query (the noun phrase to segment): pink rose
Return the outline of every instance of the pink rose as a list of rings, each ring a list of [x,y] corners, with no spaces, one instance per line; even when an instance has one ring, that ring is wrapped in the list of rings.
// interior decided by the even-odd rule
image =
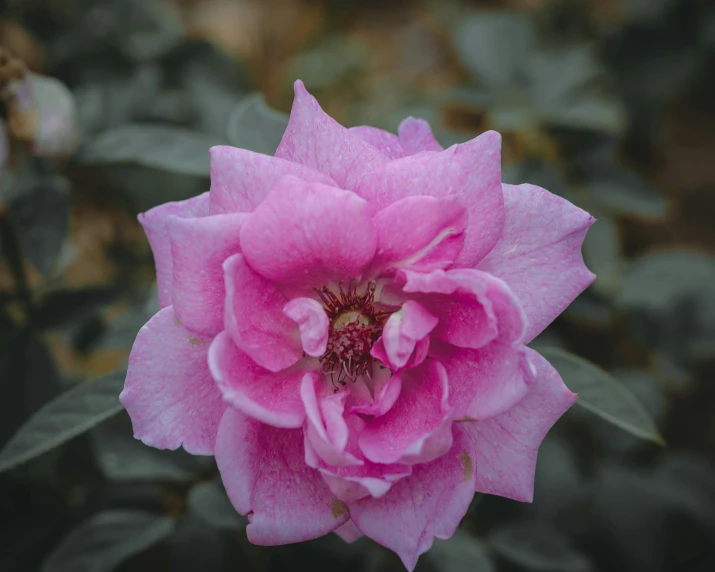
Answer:
[[[526,346],[595,278],[583,264],[580,247],[593,218],[563,199],[532,185],[501,184],[499,134],[492,132],[442,151],[425,121],[407,118],[396,136],[371,127],[344,128],[326,115],[298,81],[290,122],[274,158],[231,147],[211,148],[211,191],[191,200],[161,205],[140,216],[155,255],[161,308],[137,335],[121,400],[132,417],[136,437],[152,446],[215,456],[229,497],[240,513],[249,515],[248,536],[252,542],[270,545],[303,541],[335,531],[348,541],[364,534],[396,552],[410,571],[434,539],[453,535],[476,490],[530,502],[538,446],[548,430],[576,399],[547,361]]]

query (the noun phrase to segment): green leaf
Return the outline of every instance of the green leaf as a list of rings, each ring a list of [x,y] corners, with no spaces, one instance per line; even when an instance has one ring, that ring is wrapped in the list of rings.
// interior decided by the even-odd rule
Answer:
[[[140,553],[170,535],[174,528],[174,522],[164,517],[140,511],[108,511],[96,515],[68,534],[44,563],[41,572],[109,572],[130,557]]]
[[[191,480],[210,469],[213,463],[212,457],[191,455],[182,449],[174,450],[160,450],[146,445],[133,436],[131,420],[125,411],[94,428],[90,434],[97,461],[105,476],[112,480],[137,481],[157,480],[178,482]]]
[[[435,569],[440,572],[494,572],[495,568],[488,555],[488,551],[481,541],[465,533],[458,530],[449,540],[436,540],[428,553],[429,560]]]
[[[0,473],[40,455],[85,432],[94,426],[122,410],[122,405],[117,398],[124,384],[125,372],[114,372],[90,382],[83,383],[71,389],[43,407],[28,420],[10,440],[0,452]]]
[[[224,143],[219,138],[188,130],[175,127],[135,123],[104,131],[80,151],[77,158],[84,164],[133,163],[153,168],[189,175],[205,177],[209,176],[209,150],[212,146]]]
[[[558,348],[538,348],[539,353],[549,360],[559,373],[570,390],[579,394],[578,405],[630,433],[644,439],[663,445],[664,441],[651,417],[634,395],[618,380],[594,364]]]
[[[247,97],[236,106],[228,121],[227,134],[229,141],[234,146],[269,155],[274,155],[288,123],[288,115],[267,107],[260,94],[254,94]]]
[[[196,484],[190,491],[188,497],[188,507],[190,512],[201,518],[205,522],[218,529],[234,529],[246,526],[248,520],[243,516],[239,515],[231,503],[221,483],[217,481]]]
[[[489,542],[494,551],[506,561],[517,565],[519,569],[543,572],[590,572],[593,568],[589,561],[579,552],[572,548],[569,539],[546,523],[524,521],[509,524],[493,533],[489,538]]]

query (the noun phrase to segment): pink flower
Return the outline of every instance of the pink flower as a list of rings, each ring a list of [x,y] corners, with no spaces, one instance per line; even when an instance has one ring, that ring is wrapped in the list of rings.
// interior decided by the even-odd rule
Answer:
[[[511,186],[500,183],[500,136],[492,131],[442,151],[424,120],[405,119],[397,136],[369,127],[343,128],[323,112],[298,81],[290,122],[274,158],[231,147],[211,148],[211,191],[192,200],[159,206],[140,216],[155,254],[161,309],[137,335],[121,400],[132,417],[136,437],[151,446],[215,455],[229,496],[239,513],[249,514],[248,537],[252,542],[269,545],[303,541],[335,531],[349,541],[364,534],[398,553],[409,570],[437,538],[452,536],[476,491],[531,501],[537,449],[546,432],[576,399],[546,360],[525,346],[594,279],[582,262],[580,247],[593,218],[563,199],[532,185]]]

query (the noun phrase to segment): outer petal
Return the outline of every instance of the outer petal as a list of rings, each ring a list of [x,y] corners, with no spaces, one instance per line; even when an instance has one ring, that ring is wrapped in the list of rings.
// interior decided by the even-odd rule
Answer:
[[[503,185],[505,205],[505,222],[502,237],[489,254],[479,263],[478,268],[503,279],[521,302],[529,322],[524,342],[529,342],[569,305],[571,301],[591,283],[595,277],[584,265],[581,253],[581,246],[588,228],[596,219],[564,199],[533,185]]]
[[[239,513],[248,515],[247,536],[252,543],[264,545],[276,545],[303,541],[322,536],[343,525],[350,518],[345,505],[332,496],[319,473],[304,463],[301,430],[282,430],[273,428],[251,419],[239,412],[229,408],[221,424],[216,445],[216,459],[228,496]]]
[[[438,199],[428,196],[412,196],[400,200],[388,206],[376,214],[373,220],[378,235],[376,256],[367,274],[376,276],[385,269],[395,267],[408,267],[414,270],[430,270],[449,267],[454,261],[463,247],[465,237],[464,233],[467,223],[466,211],[460,199],[453,197]]]
[[[389,159],[374,147],[364,142],[361,137],[341,126],[321,109],[315,98],[308,93],[301,81],[295,81],[295,97],[288,126],[276,152],[276,156],[305,165],[329,175],[343,188],[353,189],[363,176]]]
[[[229,146],[215,146],[210,149],[211,161],[211,186],[209,206],[211,214],[238,212],[252,212],[269,193],[277,181],[285,175],[293,175],[307,182],[315,182],[335,186],[334,181],[327,175],[298,163]]]
[[[409,117],[402,121],[398,129],[399,141],[401,145],[405,150],[405,155],[411,155],[423,151],[441,151],[443,147],[435,140],[428,122],[422,119],[418,119]]]
[[[430,463],[415,465],[413,474],[394,485],[389,494],[378,499],[367,497],[348,505],[352,519],[360,531],[380,544],[396,552],[408,570],[413,570],[419,556],[430,548],[434,538],[447,539],[454,534],[460,521],[464,517],[472,499],[475,480],[475,464],[472,443],[462,429],[455,425],[453,429],[454,437],[453,445],[448,453]]]
[[[452,444],[452,434],[450,429],[452,409],[448,406],[448,385],[446,372],[441,364],[432,359],[415,369],[403,372],[403,387],[399,398],[393,407],[384,415],[368,421],[358,440],[359,445],[366,458],[373,462],[386,464],[399,462],[414,463],[422,463],[430,461],[445,453]]]
[[[349,132],[356,135],[365,142],[377,149],[390,159],[394,159],[406,156],[408,154],[403,147],[398,136],[384,130],[368,126],[358,126],[347,129]]]
[[[363,179],[355,189],[356,193],[366,199],[376,211],[406,197],[416,195],[427,195],[439,198],[457,195],[466,207],[468,216],[464,245],[455,262],[456,267],[473,267],[493,248],[501,235],[504,217],[501,184],[500,145],[501,139],[498,133],[490,131],[466,143],[453,146],[442,152],[423,152],[381,165]]]
[[[295,298],[286,304],[283,309],[284,314],[298,325],[301,335],[302,346],[305,353],[314,357],[319,357],[326,352],[330,322],[323,306],[317,300],[310,298]]]
[[[203,193],[202,195],[183,201],[166,203],[153,208],[146,212],[139,215],[138,219],[146,233],[153,252],[156,269],[159,300],[159,306],[163,308],[172,304],[172,296],[173,266],[170,240],[166,225],[167,217],[172,216],[187,218],[195,218],[208,215],[209,193]]]
[[[406,270],[401,273],[405,280],[403,291],[409,294],[418,294],[421,302],[428,310],[439,318],[439,323],[433,333],[432,338],[460,347],[471,348],[480,348],[495,340],[514,342],[521,340],[525,327],[525,319],[518,302],[504,282],[484,272],[467,269],[458,269],[445,272],[438,270],[428,274],[418,273]]]
[[[225,327],[236,345],[259,365],[271,371],[276,372],[289,367],[296,363],[302,356],[301,344],[298,329],[293,321],[283,313],[283,309],[287,301],[284,295],[275,288],[274,284],[251,270],[246,263],[243,256],[239,254],[227,259],[223,265],[226,287],[226,302]]]
[[[455,407],[454,418],[487,419],[503,413],[517,403],[527,394],[532,377],[529,363],[525,355],[525,347],[508,343],[494,342],[480,349],[465,349],[434,342],[430,345],[430,356],[442,363],[447,372],[450,389],[450,403]]]
[[[350,518],[347,522],[335,530],[334,532],[340,536],[346,543],[351,543],[357,540],[363,536],[362,532],[361,532]]]
[[[236,346],[228,333],[224,331],[215,338],[209,349],[208,362],[210,370],[226,402],[237,409],[262,422],[276,427],[289,428],[296,428],[301,426],[305,418],[305,412],[300,396],[300,383],[305,372],[296,367],[275,373],[262,368]]]
[[[166,225],[169,233],[173,263],[173,277],[172,296],[175,312],[184,325],[192,331],[214,335],[223,329],[225,292],[223,264],[228,257],[240,251],[240,230],[248,214],[228,214],[189,219],[172,216],[168,217]]]
[[[469,434],[475,446],[478,470],[476,484],[476,491],[503,496],[517,500],[531,502],[533,498],[534,475],[538,448],[544,437],[556,421],[577,400],[577,395],[570,392],[563,383],[558,373],[543,357],[531,349],[527,349],[529,359],[535,366],[535,380],[526,396],[516,405],[501,415],[485,421],[463,423],[463,427]]]
[[[343,279],[359,277],[365,267],[373,258],[376,246],[376,238],[367,203],[353,193],[319,184],[308,184],[293,177],[284,177],[275,187],[273,192],[263,201],[243,227],[241,234],[241,246],[248,264],[257,272],[270,280],[294,285],[312,293],[312,289]]]
[[[438,323],[437,318],[416,301],[408,300],[399,311],[392,314],[385,324],[382,335],[382,341],[389,366],[394,370],[404,367],[410,359],[417,345],[421,340],[425,339]]]
[[[125,386],[120,395],[120,400],[131,416],[135,437],[142,440],[145,444],[162,449],[175,449],[182,445],[191,454],[208,455],[213,453],[218,425],[226,407],[209,371],[207,363],[207,352],[210,339],[191,333],[179,323],[171,306],[161,310],[139,331],[130,356]]]

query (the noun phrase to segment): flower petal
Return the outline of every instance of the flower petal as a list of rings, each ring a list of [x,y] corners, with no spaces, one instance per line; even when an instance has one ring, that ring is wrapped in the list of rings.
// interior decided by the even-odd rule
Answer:
[[[386,207],[376,214],[373,220],[377,233],[377,251],[367,275],[376,276],[387,268],[402,267],[425,271],[449,267],[454,261],[463,247],[465,237],[464,232],[467,222],[466,210],[458,197],[448,197],[440,199],[429,196],[411,196],[400,200]]]
[[[219,334],[211,344],[208,354],[209,368],[226,402],[238,410],[266,424],[283,428],[296,428],[301,426],[305,418],[305,412],[300,396],[300,383],[305,372],[296,367],[275,373],[261,367],[235,345],[230,335],[225,331]]]
[[[384,130],[368,126],[358,126],[347,129],[349,132],[356,135],[365,142],[374,147],[384,154],[388,159],[394,159],[406,156],[407,154],[401,144],[398,136]]]
[[[531,349],[526,349],[529,359],[535,367],[534,381],[525,397],[505,413],[488,420],[461,424],[472,438],[476,449],[476,461],[478,468],[475,490],[485,493],[498,495],[522,501],[531,502],[533,498],[534,475],[538,448],[546,434],[557,420],[577,400],[577,395],[568,390],[556,371],[547,360]]]
[[[359,445],[366,458],[375,463],[422,463],[430,461],[445,453],[451,445],[452,435],[450,428],[452,410],[448,404],[448,382],[444,367],[434,360],[425,361],[420,367],[402,372],[402,391],[396,403],[386,414],[367,421],[366,426],[358,438]]]
[[[302,357],[301,344],[298,329],[293,321],[283,313],[283,309],[287,301],[286,297],[276,289],[275,285],[250,269],[242,255],[238,254],[227,259],[223,266],[226,288],[226,300],[225,327],[236,345],[259,365],[271,371],[277,372],[293,365]]]
[[[165,203],[138,215],[138,220],[142,225],[147,236],[153,253],[156,268],[159,302],[160,308],[164,308],[172,304],[172,298],[173,264],[171,252],[171,245],[166,224],[168,216],[175,216],[189,218],[195,218],[209,215],[209,193],[205,193],[201,195],[184,201]]]
[[[145,444],[162,449],[175,449],[182,445],[190,453],[200,455],[212,455],[219,422],[226,407],[208,369],[207,354],[210,339],[190,332],[177,321],[173,308],[169,306],[161,310],[139,331],[130,355],[126,381],[119,398],[132,419],[135,437],[142,440]]]
[[[211,214],[238,212],[252,212],[269,193],[277,181],[285,175],[293,175],[307,182],[315,182],[335,186],[334,181],[327,175],[309,167],[287,160],[229,146],[215,146],[210,149],[211,163],[211,171],[210,210]]]
[[[323,306],[317,300],[310,298],[295,298],[286,304],[283,309],[284,314],[298,325],[301,335],[302,347],[306,354],[315,357],[320,357],[326,352],[330,322]]]
[[[379,151],[363,141],[361,137],[347,130],[324,112],[314,97],[307,92],[302,82],[299,80],[295,82],[295,97],[288,125],[275,156],[302,164],[327,174],[343,188],[352,190],[362,177],[389,159]]]
[[[459,347],[476,349],[484,346],[495,339],[512,342],[521,340],[525,327],[525,319],[518,302],[507,286],[500,280],[484,272],[468,269],[454,269],[446,272],[439,270],[428,273],[420,273],[407,270],[402,271],[405,282],[402,288],[405,293],[419,295],[418,299],[430,312],[438,317],[439,322],[432,335],[432,339],[443,341]]]
[[[460,521],[464,516],[474,495],[475,469],[473,446],[463,429],[455,424],[453,428],[453,444],[448,453],[429,463],[414,465],[412,475],[394,484],[389,494],[377,499],[368,497],[349,504],[350,514],[357,527],[368,537],[397,553],[408,570],[413,570],[419,556],[430,548],[434,538],[447,539],[454,534]]]
[[[403,368],[412,357],[418,343],[427,337],[438,323],[438,319],[415,300],[408,300],[399,311],[392,314],[385,324],[382,334],[382,342],[388,361],[387,365],[394,370]]]
[[[500,150],[501,139],[498,133],[490,131],[466,143],[453,146],[442,152],[422,152],[381,165],[362,179],[354,191],[369,202],[374,210],[378,211],[406,197],[417,195],[426,195],[438,198],[455,196],[465,205],[468,216],[468,223],[465,230],[464,245],[455,262],[456,267],[474,267],[494,246],[501,235],[504,217],[501,181]]]
[[[351,543],[357,540],[363,536],[362,532],[360,531],[351,519],[350,519],[334,531],[339,536],[347,543]]]
[[[442,147],[435,139],[428,122],[422,119],[409,117],[402,121],[398,129],[399,142],[404,149],[406,155],[411,155],[423,151],[441,151]]]
[[[249,523],[246,530],[248,538],[253,544],[276,545],[304,541],[322,536],[342,526],[350,518],[345,505],[332,495],[318,472],[305,464],[302,443],[303,436],[300,430],[287,430],[270,427],[229,408],[220,426],[216,447],[216,459],[229,499],[240,514],[248,515]]]
[[[248,214],[226,214],[194,218],[168,217],[166,223],[171,243],[173,266],[172,298],[175,311],[182,324],[192,331],[213,335],[223,330],[225,293],[223,262],[230,256],[240,251],[240,230]]]
[[[362,376],[355,381],[352,388],[346,406],[348,413],[378,417],[385,414],[396,402],[401,392],[402,384],[402,377],[400,372],[392,372],[386,368],[374,368],[372,379]],[[383,359],[387,360],[386,354]]]
[[[343,416],[347,395],[346,391],[336,393],[329,389],[325,379],[316,372],[310,372],[303,377],[301,385],[301,396],[306,413],[305,437],[311,448],[326,464],[337,467],[363,464],[346,450],[349,437],[349,429]]]
[[[479,263],[478,268],[502,279],[521,302],[528,320],[528,327],[525,337],[525,343],[529,342],[560,314],[596,277],[584,265],[581,253],[581,246],[588,228],[594,221],[593,217],[564,199],[533,185],[504,185],[505,217],[504,230],[500,240],[488,255]]]
[[[273,281],[294,285],[307,293],[313,289],[342,279],[349,280],[360,275],[375,254],[376,238],[367,203],[353,193],[319,184],[309,184],[293,177],[284,177],[250,217],[241,231],[241,245],[246,260],[253,270]]]
[[[436,359],[445,367],[449,381],[450,402],[455,407],[454,418],[487,419],[503,413],[517,403],[527,394],[532,377],[523,346],[495,341],[480,349],[459,348],[446,344],[432,341],[430,348],[430,357]]]

